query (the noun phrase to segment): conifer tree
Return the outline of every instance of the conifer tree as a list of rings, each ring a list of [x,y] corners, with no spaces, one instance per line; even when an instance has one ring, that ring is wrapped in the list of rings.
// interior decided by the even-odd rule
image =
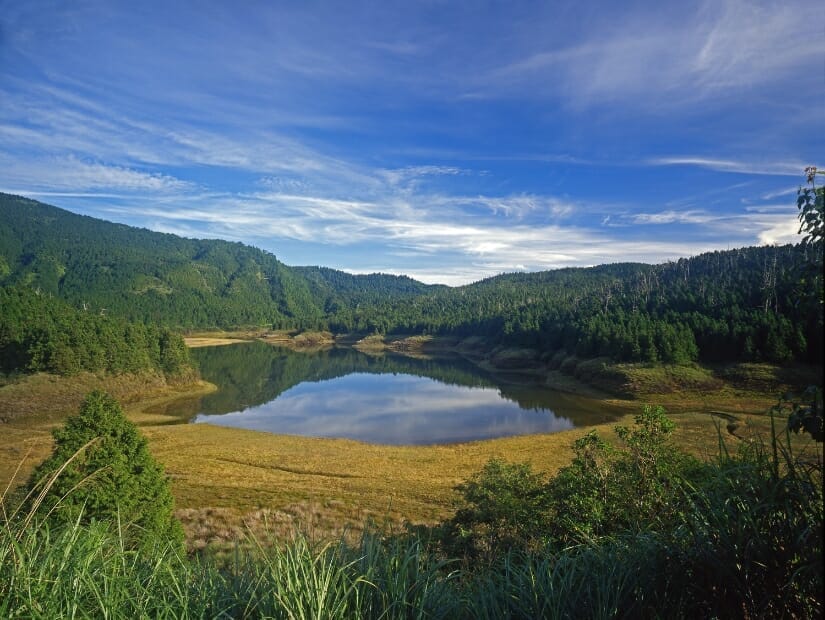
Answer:
[[[48,515],[50,521],[58,523],[99,520],[119,520],[121,524],[129,524],[130,540],[156,536],[182,541],[182,529],[173,515],[173,498],[161,465],[150,454],[147,441],[132,422],[127,419],[117,401],[105,392],[95,391],[88,394],[77,415],[70,416],[63,427],[53,431],[55,445],[51,456],[35,469],[29,483],[29,502],[34,502],[44,488],[49,488],[38,509],[38,515]]]

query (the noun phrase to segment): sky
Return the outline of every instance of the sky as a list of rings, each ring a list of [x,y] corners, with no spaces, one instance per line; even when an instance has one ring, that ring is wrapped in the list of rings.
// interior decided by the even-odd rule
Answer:
[[[428,283],[463,284],[501,273],[629,261],[656,263],[718,249],[798,241],[796,198],[807,165],[825,166],[825,7],[820,0],[673,2],[440,1],[326,2],[236,1],[0,0],[0,191],[27,196],[77,213],[184,236],[239,241],[268,250],[288,265],[322,265],[352,272],[405,274]]]

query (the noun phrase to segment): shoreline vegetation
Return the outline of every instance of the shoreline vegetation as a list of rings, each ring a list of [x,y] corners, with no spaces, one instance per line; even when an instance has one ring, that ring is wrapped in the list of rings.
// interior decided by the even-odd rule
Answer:
[[[347,440],[287,436],[183,422],[173,414],[158,414],[159,405],[206,394],[217,388],[201,380],[167,380],[155,372],[115,377],[82,373],[65,379],[39,373],[0,386],[0,410],[20,412],[4,420],[0,451],[0,479],[10,480],[18,466],[18,483],[52,449],[50,430],[75,410],[89,389],[106,389],[122,402],[126,414],[148,438],[151,452],[166,467],[189,549],[229,550],[246,532],[264,532],[286,541],[299,531],[318,539],[359,536],[368,521],[398,530],[406,523],[432,524],[449,516],[457,499],[454,489],[492,458],[529,463],[535,470],[553,473],[570,463],[573,442],[595,428],[613,438],[612,424],[543,435],[532,435],[442,446],[378,446]],[[228,345],[255,339],[303,352],[333,346],[351,346],[369,355],[462,356],[490,372],[505,373],[512,381],[537,382],[554,389],[600,398],[627,410],[620,424],[629,422],[644,403],[665,405],[677,423],[675,442],[694,455],[707,459],[719,449],[718,429],[731,449],[755,436],[768,436],[771,422],[765,413],[783,389],[792,387],[788,370],[766,364],[736,364],[712,369],[703,366],[609,365],[602,359],[570,362],[538,358],[529,350],[510,348],[489,349],[481,338],[457,339],[426,336],[336,336],[330,333],[250,330],[231,332],[194,332],[185,337],[188,346]],[[621,377],[630,388],[623,394],[599,383],[602,376]],[[800,384],[818,372],[815,368],[796,368],[793,375]],[[574,374],[582,366],[590,374]]]

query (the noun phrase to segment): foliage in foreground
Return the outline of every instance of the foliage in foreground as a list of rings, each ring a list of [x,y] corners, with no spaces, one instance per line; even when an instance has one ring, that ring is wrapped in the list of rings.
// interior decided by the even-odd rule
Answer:
[[[126,418],[120,405],[109,394],[95,390],[87,396],[78,414],[68,417],[64,426],[53,431],[55,443],[52,455],[36,468],[24,488],[26,495],[22,510],[59,524],[98,521],[131,523],[130,540],[156,536],[182,541],[182,528],[173,515],[174,501],[161,465],[150,454],[147,441],[133,423]]]
[[[821,450],[816,446],[816,461],[797,459],[789,448],[791,442],[774,437],[769,444],[743,442],[739,453],[729,454],[720,442],[720,457],[706,464],[681,453],[668,442],[674,426],[661,408],[646,407],[632,427],[616,427],[622,445],[613,447],[593,432],[576,441],[574,461],[547,482],[526,465],[493,461],[459,489],[464,501],[454,517],[437,530],[442,550],[463,557],[468,566],[486,566],[485,598],[490,617],[538,617],[640,617],[662,615],[689,617],[814,617],[822,613],[823,573],[823,507]],[[561,612],[556,579],[568,584],[563,595],[579,602]],[[540,594],[552,585],[556,590]]]
[[[114,522],[82,519],[64,524],[16,519],[0,523],[0,617],[57,617],[392,618],[488,618],[809,617],[822,616],[822,532],[823,520],[822,463],[801,462],[781,440],[746,445],[736,454],[721,453],[715,462],[701,465],[678,454],[666,441],[671,424],[660,410],[647,409],[634,426],[620,432],[624,445],[612,447],[588,434],[577,446],[577,461],[550,481],[522,465],[494,461],[461,487],[466,501],[459,513],[465,533],[457,540],[431,539],[425,531],[390,536],[368,531],[359,544],[312,545],[305,537],[280,545],[249,538],[229,562],[182,555],[178,546],[151,539],[139,550],[129,547],[129,527],[119,529]],[[445,544],[464,545],[465,556],[444,555]],[[593,483],[605,479],[615,486],[607,496]],[[560,508],[581,507],[559,522]],[[584,473],[585,479],[576,486],[573,478]]]

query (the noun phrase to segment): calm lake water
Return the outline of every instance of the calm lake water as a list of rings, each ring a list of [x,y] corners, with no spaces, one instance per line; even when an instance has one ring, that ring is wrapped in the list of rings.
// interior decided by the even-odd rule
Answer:
[[[482,371],[463,359],[423,360],[396,355],[370,356],[350,348],[336,348],[313,353],[298,353],[257,342],[234,345],[192,349],[192,353],[205,379],[218,385],[219,391],[189,403],[185,408],[192,423],[207,423],[285,434],[356,439],[370,443],[400,445],[455,443],[514,435],[555,432],[614,419],[616,414],[599,401],[561,393],[511,378],[503,378]]]

